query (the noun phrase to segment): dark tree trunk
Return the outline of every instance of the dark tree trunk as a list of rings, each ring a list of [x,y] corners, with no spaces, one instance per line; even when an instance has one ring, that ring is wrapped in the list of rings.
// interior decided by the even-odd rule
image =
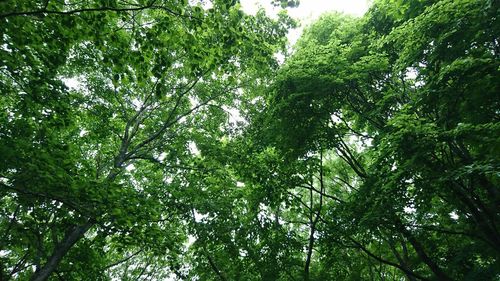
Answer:
[[[34,274],[30,279],[30,281],[43,281],[47,280],[50,275],[54,272],[63,258],[76,242],[83,238],[85,233],[95,224],[89,221],[84,224],[75,227],[65,235],[64,239],[55,247],[52,254],[44,265],[38,270]]]

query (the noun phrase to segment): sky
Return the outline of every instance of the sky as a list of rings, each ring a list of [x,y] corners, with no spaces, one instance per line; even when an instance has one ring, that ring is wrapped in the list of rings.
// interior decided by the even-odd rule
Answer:
[[[304,27],[310,24],[322,14],[326,12],[341,12],[356,16],[362,16],[368,9],[370,0],[301,0],[299,6],[295,8],[289,8],[288,13],[290,16],[300,21],[301,26],[295,30],[291,30],[288,35],[289,40],[292,45],[297,41]],[[280,10],[271,5],[271,0],[241,0],[241,4],[244,11],[250,14],[255,14],[259,7],[263,7],[269,15],[273,16]]]

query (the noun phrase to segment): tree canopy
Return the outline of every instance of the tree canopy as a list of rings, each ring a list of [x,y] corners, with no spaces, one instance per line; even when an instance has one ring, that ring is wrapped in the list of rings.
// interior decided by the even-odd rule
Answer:
[[[238,1],[130,0],[44,1],[8,0],[0,4],[0,280],[425,280],[496,280],[500,278],[500,94],[500,2],[483,0],[376,0],[362,18],[333,13],[324,15],[306,29],[290,53],[285,34],[297,24],[283,11],[271,19],[262,9],[254,15],[244,14]],[[299,1],[269,1],[280,7],[297,6]],[[285,62],[279,63],[277,54],[285,54]]]

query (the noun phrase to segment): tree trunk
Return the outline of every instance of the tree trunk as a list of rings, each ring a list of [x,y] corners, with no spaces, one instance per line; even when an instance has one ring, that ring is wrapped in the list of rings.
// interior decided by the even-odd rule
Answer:
[[[452,279],[440,268],[438,264],[437,264],[428,256],[423,247],[411,233],[405,227],[399,219],[400,218],[396,218],[396,224],[402,234],[414,248],[418,256],[429,268],[434,274],[438,280],[451,281]]]
[[[63,240],[55,247],[52,254],[47,261],[39,271],[38,269],[30,279],[30,281],[43,281],[47,280],[50,275],[55,271],[62,259],[72,247],[72,246],[82,238],[83,238],[85,233],[95,224],[89,220],[85,224],[79,225],[75,227],[69,232],[65,236]]]

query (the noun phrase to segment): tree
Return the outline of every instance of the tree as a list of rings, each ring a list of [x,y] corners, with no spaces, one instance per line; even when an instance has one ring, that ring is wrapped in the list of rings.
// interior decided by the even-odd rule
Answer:
[[[265,73],[272,64],[274,52],[283,47],[286,28],[290,22],[284,14],[275,22],[260,12],[254,17],[243,14],[237,4],[214,0],[211,8],[184,1],[92,1],[88,2],[16,1],[1,3],[2,77],[0,147],[3,158],[0,166],[2,211],[2,280],[14,277],[33,280],[45,280],[52,276],[71,279],[86,278],[106,280],[122,271],[123,276],[164,275],[178,272],[180,254],[187,238],[185,217],[191,209],[181,204],[187,187],[182,175],[192,170],[196,155],[189,149],[198,133],[216,139],[221,135],[220,126],[226,122],[224,106],[231,106],[236,97],[236,90],[244,81],[246,73]],[[76,81],[77,85],[69,88],[67,81]]]
[[[498,121],[498,75],[498,33],[498,4],[488,1],[377,1],[363,19],[352,19],[339,15],[324,16],[304,34],[293,55],[282,68],[269,92],[271,116],[269,135],[282,152],[296,159],[326,150],[337,155],[349,171],[340,182],[349,187],[346,200],[338,208],[328,207],[321,234],[326,238],[320,239],[334,256],[350,249],[356,249],[374,261],[397,269],[410,280],[423,279],[448,280],[470,278],[490,279],[498,275],[498,185],[498,160],[496,156]]]

